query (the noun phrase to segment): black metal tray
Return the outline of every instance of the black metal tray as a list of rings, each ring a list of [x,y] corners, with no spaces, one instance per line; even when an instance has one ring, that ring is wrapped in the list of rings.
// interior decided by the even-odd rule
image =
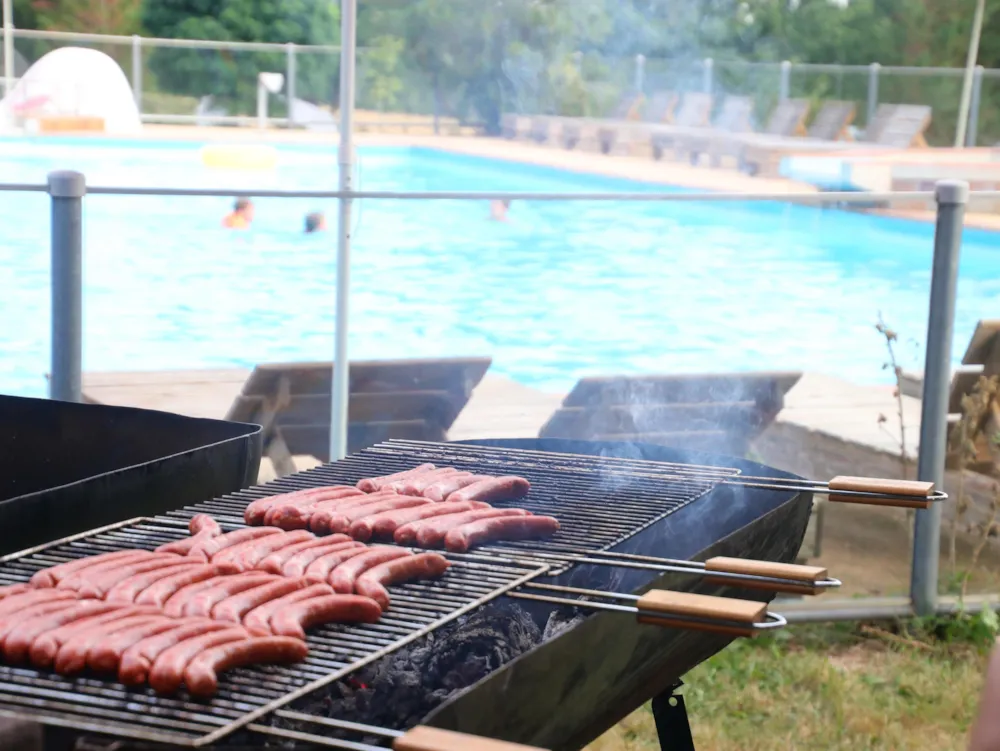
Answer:
[[[75,403],[0,395],[0,555],[137,516],[150,516],[241,489],[256,482],[262,450],[261,426],[217,420],[194,418],[153,410]]]

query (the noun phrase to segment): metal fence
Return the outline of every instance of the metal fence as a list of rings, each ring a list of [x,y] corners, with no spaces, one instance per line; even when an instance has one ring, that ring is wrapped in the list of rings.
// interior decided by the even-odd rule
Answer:
[[[608,112],[625,91],[691,90],[752,96],[761,122],[777,101],[787,98],[852,100],[857,106],[856,125],[866,126],[879,103],[926,104],[934,109],[927,139],[934,145],[954,145],[964,69],[957,68],[793,63],[789,61],[768,63],[718,60],[673,60],[643,57],[606,59],[595,53],[574,53],[561,62],[526,53],[504,64],[506,110],[527,114],[594,115]],[[331,113],[337,108],[341,48],[334,46],[171,39],[15,29],[10,31],[22,62],[3,75],[15,80],[25,67],[55,48],[70,45],[99,49],[114,58],[125,71],[143,122],[256,125],[255,91],[259,72],[281,72],[287,82],[283,93],[269,102],[270,125],[308,125],[308,114],[289,117],[288,102],[299,98]],[[360,109],[386,111],[425,118],[453,117],[461,121],[480,122],[481,116],[460,92],[443,90],[430,73],[362,48],[357,57],[358,105]],[[970,146],[1000,142],[1000,97],[1000,70],[977,67],[974,73],[969,126],[964,143]],[[192,70],[198,70],[205,89],[191,88]],[[411,119],[381,125],[413,125]]]

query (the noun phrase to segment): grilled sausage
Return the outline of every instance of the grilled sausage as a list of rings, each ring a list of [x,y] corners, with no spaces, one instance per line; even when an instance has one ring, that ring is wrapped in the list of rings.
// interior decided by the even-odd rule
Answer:
[[[337,566],[349,559],[367,552],[367,547],[362,545],[328,553],[312,561],[304,572],[304,578],[309,581],[318,583],[327,581],[332,570]]]
[[[0,587],[0,601],[10,596],[31,590],[32,586],[26,583],[11,585]]]
[[[205,650],[189,663],[184,672],[183,681],[191,695],[198,698],[210,698],[218,689],[218,674],[244,665],[264,663],[294,663],[305,659],[308,653],[307,645],[302,640],[285,637],[262,637],[231,642]]]
[[[306,587],[277,598],[258,606],[245,615],[243,619],[243,626],[252,632],[270,632],[270,621],[273,615],[296,602],[320,596],[333,594],[333,589],[327,584],[318,583]]]
[[[231,574],[252,570],[260,560],[272,552],[291,544],[315,539],[314,535],[307,531],[301,530],[278,535],[270,535],[263,538],[250,540],[229,547],[217,554],[213,559],[212,563],[217,566],[222,573]]]
[[[371,493],[380,490],[382,486],[412,474],[430,471],[435,469],[435,465],[430,463],[425,463],[414,468],[379,477],[361,479],[356,485],[357,488],[367,493]]]
[[[271,629],[275,635],[297,638],[304,641],[306,637],[305,629],[328,623],[375,623],[381,618],[382,610],[378,603],[368,597],[346,594],[332,594],[302,600],[283,608],[274,614],[271,619]]]
[[[345,535],[335,535],[327,537],[315,538],[310,541],[287,546],[275,551],[259,562],[256,566],[257,570],[265,571],[280,575],[285,564],[296,555],[306,550],[316,547],[326,547],[339,542],[349,542],[350,538]]]
[[[356,488],[345,486],[332,488],[326,493],[308,496],[275,504],[268,508],[265,514],[263,524],[271,526],[277,526],[285,530],[304,529],[308,526],[309,509],[317,503],[345,498],[366,495]]]
[[[114,605],[92,600],[78,602],[64,601],[67,606],[31,617],[18,613],[8,617],[15,622],[2,641],[3,655],[8,664],[20,664],[28,658],[31,647],[36,638],[47,632],[90,615],[97,615],[119,609]]]
[[[4,643],[8,635],[14,631],[18,626],[28,620],[76,608],[79,604],[79,600],[57,599],[37,602],[7,613],[0,620],[0,646]]]
[[[192,562],[171,566],[166,566],[135,574],[120,581],[108,590],[105,599],[110,602],[131,603],[135,602],[137,596],[156,582],[167,577],[203,569],[205,565]]]
[[[124,616],[118,619],[87,629],[82,630],[64,641],[57,651],[53,666],[54,670],[61,675],[73,675],[83,671],[86,667],[89,650],[95,645],[107,639],[116,632],[147,623],[162,621],[163,615],[146,615]]]
[[[360,498],[345,499],[341,502],[322,503],[312,507],[309,522],[310,529],[316,534],[327,534],[331,532],[330,523],[337,515],[357,507],[370,505],[393,499],[400,498],[399,494],[392,492],[379,491]]]
[[[193,562],[184,557],[172,555],[165,555],[156,558],[123,563],[120,565],[85,578],[77,590],[82,597],[105,598],[111,589],[120,583],[141,574],[164,569],[173,570],[188,566]]]
[[[272,581],[249,589],[233,595],[221,601],[213,607],[211,614],[213,619],[219,621],[229,621],[239,625],[242,621],[245,615],[251,610],[272,600],[308,586],[309,582],[305,579],[296,579],[279,577],[277,581]]]
[[[306,570],[311,563],[322,556],[331,553],[351,549],[364,549],[365,545],[352,541],[334,543],[328,546],[312,547],[302,551],[288,560],[283,567],[281,572],[283,576],[295,578],[304,576]]]
[[[73,592],[65,590],[47,589],[34,589],[12,595],[0,601],[0,617],[13,613],[22,611],[26,607],[45,602],[73,600],[79,600],[78,596]]]
[[[453,527],[482,518],[489,518],[503,516],[523,516],[529,513],[521,509],[498,509],[488,508],[445,515],[422,520],[401,526],[395,532],[393,538],[397,544],[417,544],[423,547],[435,547],[441,544],[446,533]]]
[[[288,503],[316,496],[320,496],[347,486],[322,486],[309,488],[291,492],[278,494],[255,500],[244,510],[244,519],[247,525],[263,525],[267,510],[275,505]]]
[[[163,608],[168,599],[182,588],[188,585],[201,582],[218,575],[217,569],[212,564],[201,564],[190,567],[166,572],[166,576],[157,580],[141,591],[135,598],[135,604]]]
[[[177,620],[177,628],[145,638],[128,648],[123,654],[119,664],[118,681],[127,686],[138,686],[147,682],[149,671],[157,658],[168,649],[185,641],[207,633],[233,629],[232,624],[224,624],[205,619]]]
[[[217,554],[227,548],[245,541],[275,534],[280,534],[284,531],[274,527],[254,527],[236,530],[210,539],[198,544],[190,551],[189,556],[194,557],[200,557],[210,561]]]
[[[399,495],[393,498],[381,500],[367,504],[360,504],[349,508],[324,511],[317,511],[310,523],[318,520],[320,516],[329,514],[329,520],[324,523],[325,529],[332,533],[344,533],[348,531],[352,522],[363,517],[385,511],[409,508],[431,504],[429,500],[419,497]]]
[[[410,551],[400,548],[384,546],[377,546],[360,555],[354,557],[337,566],[331,574],[329,582],[336,593],[349,594],[354,593],[355,581],[360,575],[371,568],[397,558],[408,557],[414,555]]]
[[[522,498],[527,495],[530,489],[530,484],[526,479],[515,476],[504,476],[483,480],[456,491],[448,495],[446,501],[465,501],[474,500],[486,502],[491,502],[503,500],[514,500]]]
[[[74,560],[38,571],[30,578],[30,584],[35,587],[54,587],[65,577],[79,570],[126,557],[139,553],[148,553],[148,551],[134,550],[125,550],[106,553]]]
[[[191,549],[202,541],[222,534],[222,528],[212,517],[206,514],[196,514],[189,522],[188,528],[191,536],[183,539],[162,545],[156,548],[156,552],[188,555]]]
[[[226,577],[219,575],[214,575],[208,578],[182,586],[167,598],[163,606],[164,613],[171,617],[181,617],[185,606],[195,594],[204,591],[226,579]]]
[[[390,537],[399,526],[423,519],[453,513],[481,508],[488,508],[487,504],[479,502],[437,503],[433,503],[401,510],[393,510],[382,512],[362,518],[353,522],[349,530],[351,537],[362,542],[366,542],[374,537]]]
[[[421,495],[425,488],[434,483],[459,474],[472,474],[470,473],[464,473],[457,469],[450,467],[446,467],[416,475],[412,475],[391,485],[398,488],[398,492],[409,495]]]
[[[107,571],[112,571],[120,567],[139,561],[152,559],[158,555],[148,551],[139,550],[130,551],[130,555],[100,562],[96,565],[79,568],[61,578],[55,586],[62,589],[78,590],[83,584]]]
[[[359,595],[375,600],[383,611],[389,609],[390,599],[386,586],[415,580],[442,576],[451,564],[444,557],[436,553],[424,553],[391,560],[375,566],[361,574],[355,582],[355,592]]]
[[[439,479],[424,488],[421,494],[430,500],[437,503],[443,502],[451,493],[473,484],[490,478],[490,476],[467,473],[460,473]]]
[[[183,616],[188,617],[209,617],[215,605],[233,595],[252,588],[275,581],[285,581],[280,577],[261,573],[236,576],[221,577],[217,583],[194,594],[183,607]]]
[[[193,535],[199,534],[203,532],[212,532],[217,536],[222,534],[222,529],[218,522],[208,514],[200,513],[192,517],[189,522],[189,532]]]
[[[110,673],[116,673],[122,656],[127,649],[145,638],[177,628],[178,624],[177,620],[163,616],[158,620],[154,620],[138,625],[118,630],[91,646],[87,653],[86,662],[88,668],[97,672]]]
[[[450,529],[444,537],[444,545],[447,550],[460,553],[466,552],[475,545],[494,540],[519,540],[545,537],[555,534],[560,528],[558,520],[552,516],[530,515],[532,516],[488,518],[475,521]]]
[[[107,624],[134,615],[161,615],[150,608],[139,608],[128,606],[124,606],[99,615],[91,615],[72,622],[42,634],[32,642],[29,655],[31,664],[40,668],[50,668],[53,664],[59,649],[65,641],[89,630],[98,629],[103,633]]]
[[[250,637],[244,628],[237,626],[231,628],[205,633],[182,641],[167,649],[158,656],[149,672],[148,683],[159,694],[172,694],[181,686],[185,669],[190,661],[201,653],[213,647],[231,642],[247,641]]]

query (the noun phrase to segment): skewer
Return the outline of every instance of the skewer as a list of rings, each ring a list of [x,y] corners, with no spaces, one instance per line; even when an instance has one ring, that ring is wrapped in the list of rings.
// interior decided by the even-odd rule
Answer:
[[[521,587],[582,596],[635,602],[635,606],[526,593],[522,591],[508,592],[508,596],[590,609],[636,614],[638,623],[739,636],[752,636],[759,632],[783,627],[788,623],[783,616],[768,611],[766,603],[667,590],[651,590],[642,595],[636,595],[529,582]]]

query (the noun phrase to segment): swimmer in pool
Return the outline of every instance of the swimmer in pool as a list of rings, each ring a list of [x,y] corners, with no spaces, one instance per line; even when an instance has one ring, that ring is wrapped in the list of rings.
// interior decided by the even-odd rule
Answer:
[[[511,202],[508,198],[501,200],[495,200],[491,201],[490,218],[495,221],[506,222],[507,220],[507,213]]]
[[[305,216],[305,233],[313,233],[327,230],[325,216],[322,212],[313,212]]]
[[[254,207],[251,201],[246,198],[239,198],[234,203],[233,211],[224,218],[223,222],[223,226],[230,229],[245,229],[249,227],[253,220],[254,214]]]

